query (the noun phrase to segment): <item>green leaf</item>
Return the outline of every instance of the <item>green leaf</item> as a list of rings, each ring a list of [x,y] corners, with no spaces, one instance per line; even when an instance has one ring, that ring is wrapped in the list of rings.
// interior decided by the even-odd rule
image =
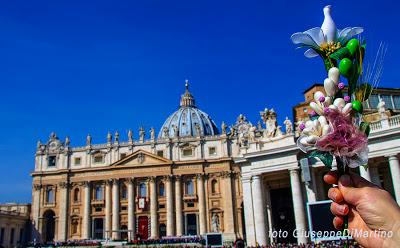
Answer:
[[[343,47],[339,49],[335,52],[330,55],[330,57],[331,59],[340,60],[344,58],[349,57],[350,53],[349,49],[347,47]]]
[[[361,122],[359,127],[360,131],[364,132],[368,138],[370,131],[370,123],[368,122]]]
[[[328,152],[324,152],[316,150],[313,150],[308,156],[309,158],[313,157],[318,158],[324,163],[324,165],[330,168],[331,168],[333,160],[333,156]]]
[[[361,165],[365,168],[363,169],[367,170],[368,168],[368,164]]]

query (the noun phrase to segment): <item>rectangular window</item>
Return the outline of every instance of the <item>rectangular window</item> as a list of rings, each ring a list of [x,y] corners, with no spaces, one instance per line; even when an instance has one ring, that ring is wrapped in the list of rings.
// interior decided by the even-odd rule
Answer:
[[[157,152],[157,156],[163,157],[164,153],[163,150],[158,150]]]
[[[389,95],[380,95],[381,99],[381,100],[385,102],[385,108],[387,109],[391,108],[389,109],[393,109],[393,105],[392,103],[391,96]]]
[[[54,193],[55,195],[55,193],[53,188],[48,188],[46,191],[46,202],[49,203],[54,203],[55,197]]]
[[[164,209],[165,207],[165,205],[164,204],[160,204],[159,207],[159,209]]]
[[[74,165],[78,165],[76,166],[81,165],[81,158],[80,157],[76,157],[74,160]]]
[[[188,204],[187,202],[187,207],[194,207],[194,203],[193,202],[189,202]]]
[[[95,199],[98,200],[103,200],[103,187],[101,185],[97,185],[95,188]]]
[[[120,159],[124,159],[127,155],[126,153],[121,153],[120,155]]]
[[[5,228],[1,228],[0,235],[0,244],[3,244],[4,240],[4,238]]]
[[[16,229],[12,228],[10,234],[10,244],[14,244],[14,234],[15,230]]]
[[[187,149],[183,149],[182,153],[184,154],[182,155],[186,157],[187,156],[192,156],[193,154],[193,149],[189,148],[185,148]]]
[[[393,101],[394,109],[395,109],[399,110],[400,108],[400,95],[393,95],[392,98],[393,96]]]
[[[372,94],[369,98],[369,105],[371,109],[376,109],[379,102],[379,98],[378,95],[374,94]]]
[[[48,159],[48,167],[55,167],[56,165],[56,156],[49,156]]]
[[[121,209],[122,211],[126,211],[127,209],[127,207],[126,206],[122,206]]]
[[[217,155],[216,148],[217,147],[209,147],[209,155],[213,156],[211,155]]]
[[[95,207],[95,212],[101,212],[102,210],[102,208],[101,207],[97,207],[96,209]]]
[[[103,163],[103,160],[104,156],[102,155],[96,155],[95,157],[94,155],[93,161],[94,159],[94,163],[98,164],[99,163]]]

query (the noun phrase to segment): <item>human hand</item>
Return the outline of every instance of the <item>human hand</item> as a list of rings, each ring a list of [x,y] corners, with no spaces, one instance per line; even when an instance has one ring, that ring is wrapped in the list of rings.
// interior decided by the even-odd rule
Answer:
[[[328,197],[333,201],[331,205],[331,212],[336,216],[333,220],[333,224],[337,229],[341,229],[344,222],[344,216],[348,215],[348,228],[350,233],[356,241],[364,247],[400,247],[400,208],[388,192],[373,184],[356,174],[344,175],[338,179],[337,173],[330,171],[324,177],[324,181],[329,184],[338,184],[338,188],[330,188],[328,192]],[[368,235],[353,235],[356,233],[364,233],[368,232]]]

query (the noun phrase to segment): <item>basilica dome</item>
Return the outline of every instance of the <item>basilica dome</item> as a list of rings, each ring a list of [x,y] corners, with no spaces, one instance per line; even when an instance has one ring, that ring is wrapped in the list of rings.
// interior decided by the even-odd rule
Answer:
[[[213,121],[208,114],[196,107],[194,98],[188,89],[188,81],[186,81],[186,89],[185,93],[181,97],[180,104],[180,108],[168,117],[159,131],[158,138],[165,138],[194,136],[210,136],[219,134],[218,129]]]

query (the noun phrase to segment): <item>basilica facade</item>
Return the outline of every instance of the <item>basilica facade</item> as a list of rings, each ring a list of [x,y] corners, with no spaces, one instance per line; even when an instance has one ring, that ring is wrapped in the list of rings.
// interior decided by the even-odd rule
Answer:
[[[62,140],[53,132],[47,142],[38,142],[33,173],[32,204],[31,216],[33,229],[33,238],[39,241],[60,241],[82,239],[144,239],[192,235],[203,235],[209,233],[222,233],[224,241],[230,242],[243,237],[248,245],[263,244],[279,241],[268,235],[269,231],[281,229],[307,229],[306,203],[326,199],[327,186],[322,183],[322,176],[327,170],[318,160],[310,164],[311,180],[304,182],[299,162],[304,156],[296,145],[296,129],[288,117],[279,126],[274,109],[260,111],[260,122],[254,125],[242,114],[237,117],[237,122],[230,125],[222,123],[219,129],[209,115],[197,107],[193,96],[186,85],[186,90],[181,97],[179,109],[169,116],[157,134],[153,128],[149,130],[139,128],[138,139],[134,139],[132,130],[122,136],[117,132],[108,134],[106,144],[94,144],[90,135],[86,136],[86,146],[73,148],[68,137]],[[387,189],[400,201],[400,170],[398,156],[400,152],[400,115],[382,116],[370,124],[372,131],[370,141],[371,165],[368,171],[360,171],[361,175]],[[307,242],[307,237],[288,237],[289,242]]]

